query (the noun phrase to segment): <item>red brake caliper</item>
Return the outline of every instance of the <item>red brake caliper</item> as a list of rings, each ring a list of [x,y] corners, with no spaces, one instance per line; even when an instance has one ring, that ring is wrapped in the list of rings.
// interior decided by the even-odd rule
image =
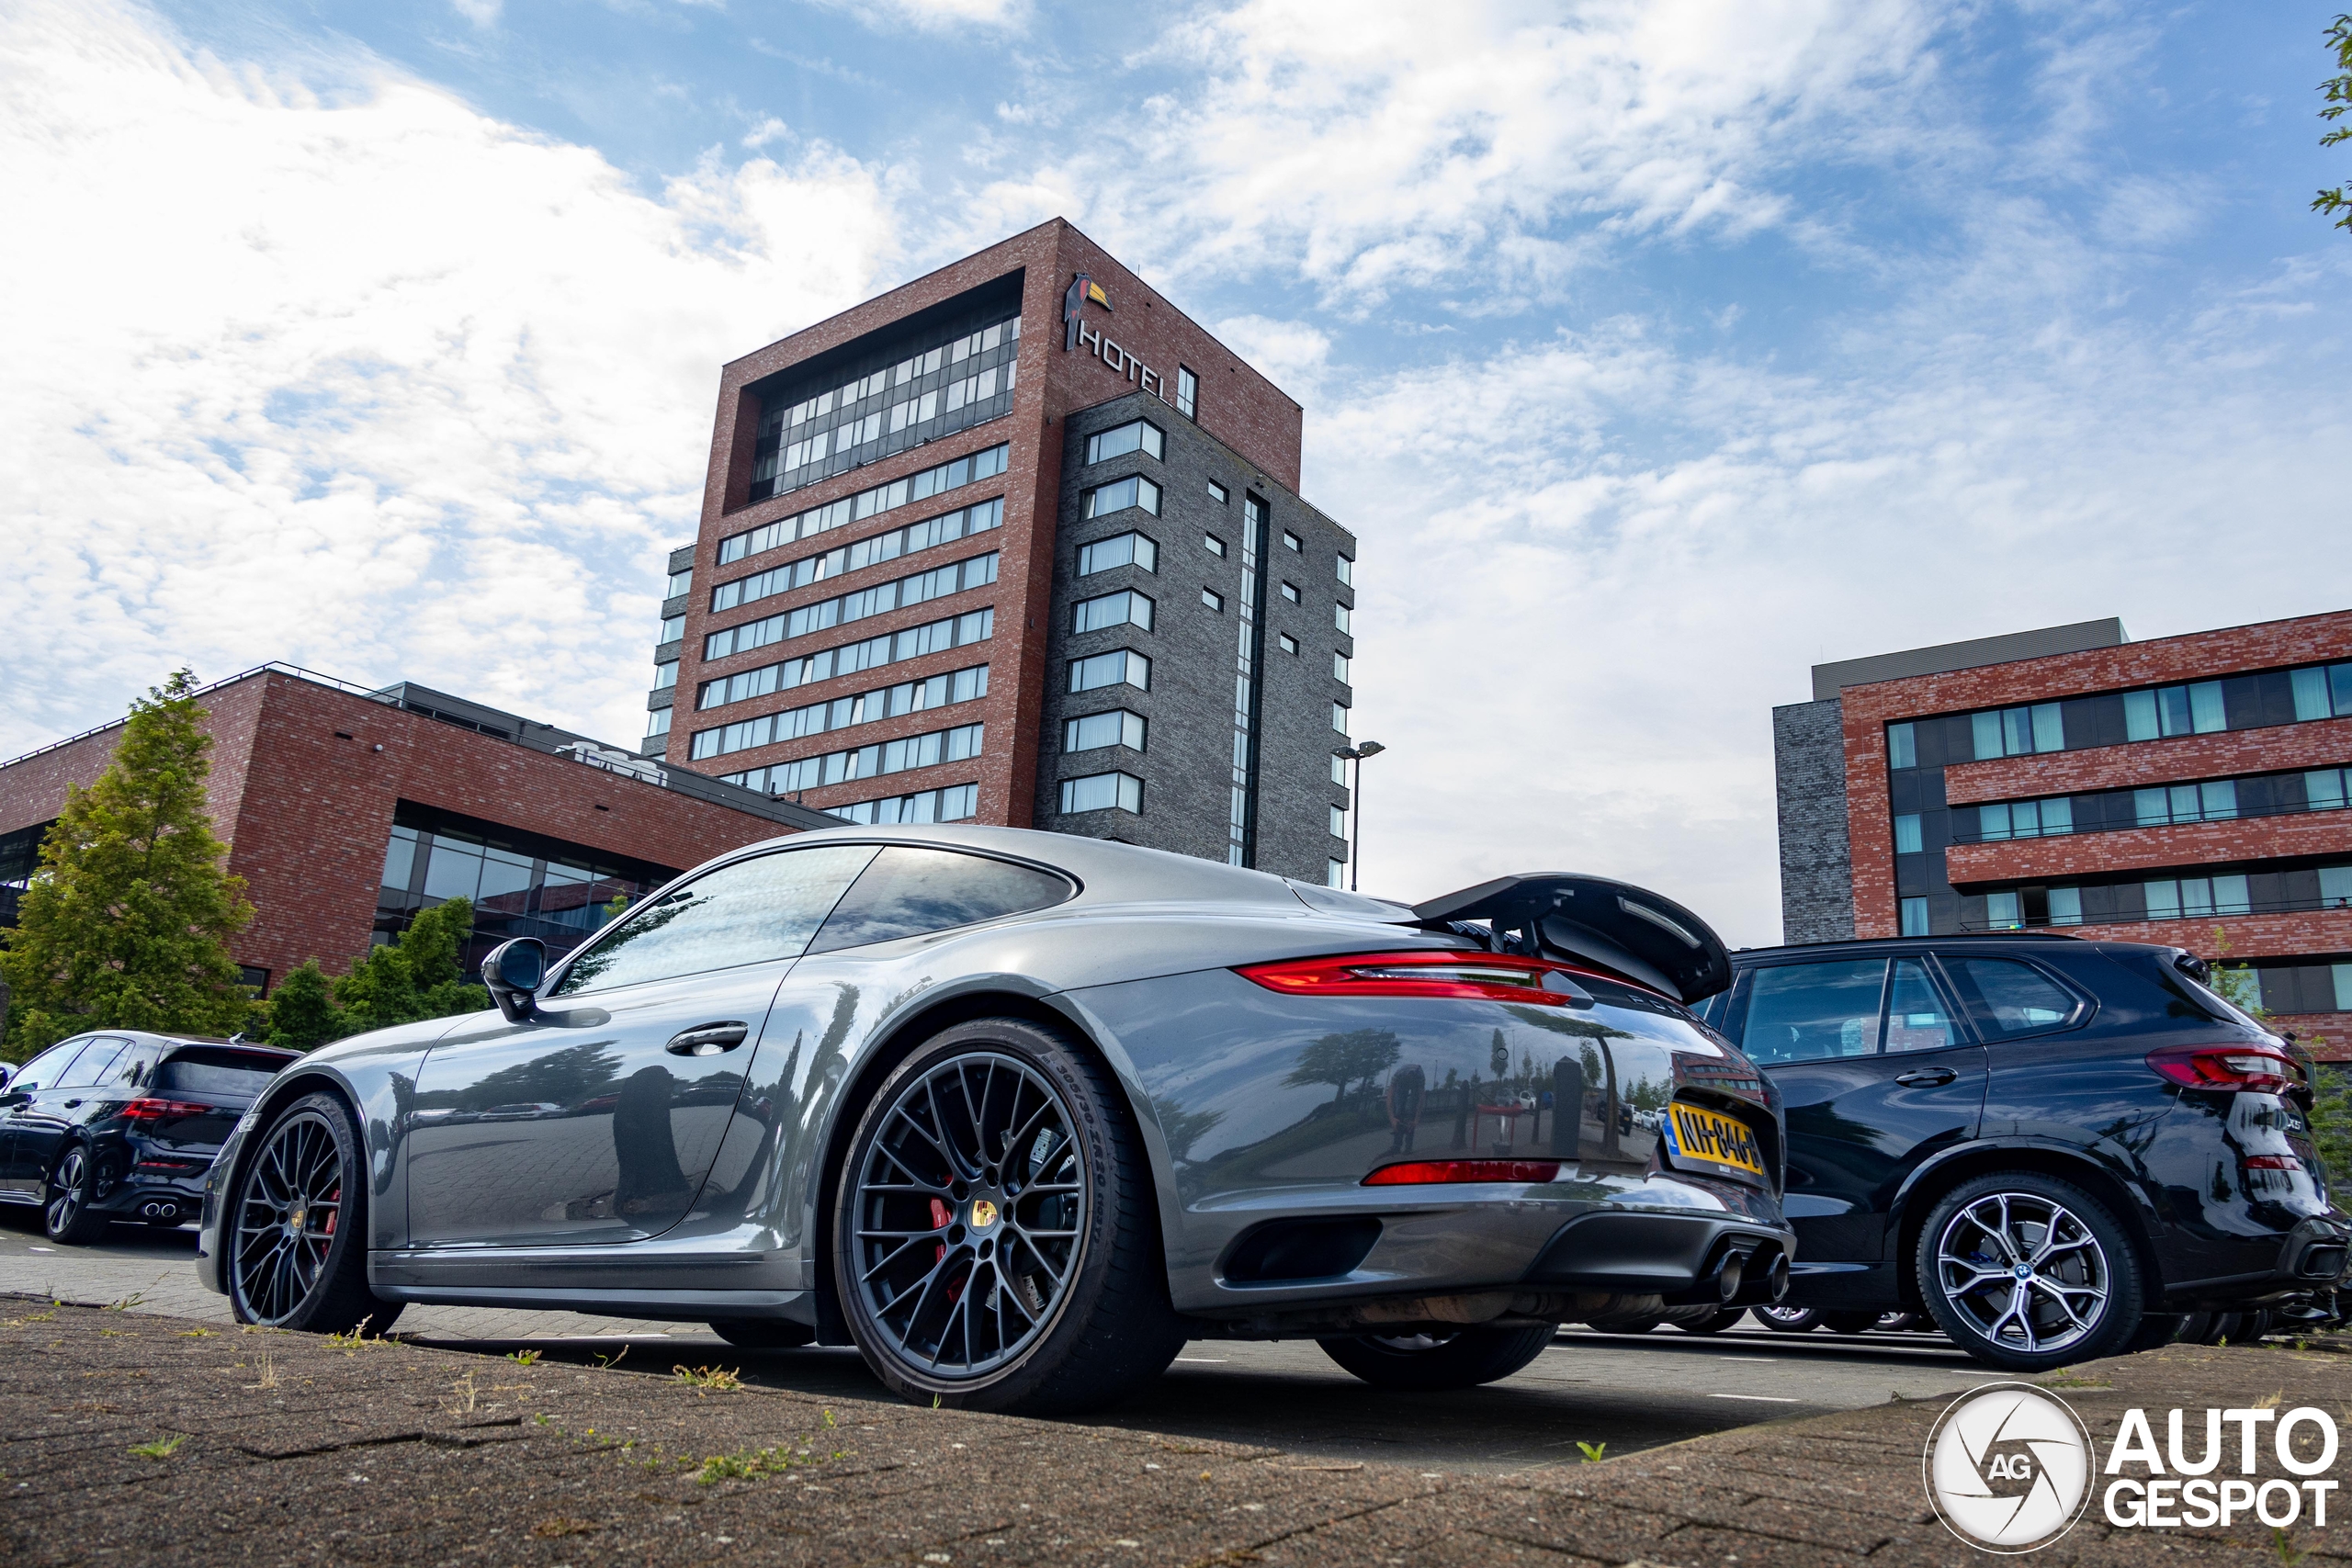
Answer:
[[[329,1197],[327,1201],[332,1205],[323,1228],[321,1234],[330,1238],[333,1236],[339,1211],[340,1190],[339,1186]]]
[[[928,1200],[934,1230],[944,1230],[952,1221],[952,1212],[943,1201],[936,1197]],[[943,1243],[935,1244],[934,1263],[944,1258],[946,1246]]]

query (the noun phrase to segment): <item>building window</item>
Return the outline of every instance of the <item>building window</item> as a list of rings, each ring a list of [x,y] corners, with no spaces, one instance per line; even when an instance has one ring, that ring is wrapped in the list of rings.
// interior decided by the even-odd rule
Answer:
[[[1119,771],[1062,781],[1060,795],[1060,810],[1064,815],[1115,808],[1140,816],[1143,781]]]
[[[673,598],[692,591],[693,570],[689,568],[684,570],[672,573],[669,578],[665,597]]]
[[[1342,555],[1336,558],[1337,580],[1344,585],[1352,586],[1352,559]]]
[[[2308,772],[2303,774],[2306,810],[2341,809],[2347,802],[2347,782],[2352,782],[2352,769],[2328,769]]]
[[[645,737],[650,739],[667,735],[670,730],[673,709],[663,708],[652,711],[650,715]]]
[[[1225,601],[1221,594],[1210,589],[1204,587],[1201,592],[1202,602],[1205,606],[1217,613],[1223,613]]]
[[[1344,809],[1340,806],[1333,805],[1329,807],[1329,824],[1330,836],[1343,840],[1347,837],[1345,815]]]
[[[657,664],[655,679],[652,689],[656,691],[673,689],[676,684],[679,667],[677,660]]]
[[[2127,739],[2136,741],[2199,733],[2219,732],[2226,728],[2225,704],[2219,681],[2124,693]]]
[[[2352,662],[2344,662],[2324,667],[2314,666],[2291,671],[2290,677],[2295,717],[2298,722],[2352,715]]]
[[[1141,716],[1123,709],[1070,719],[1065,724],[1065,753],[1073,753],[1118,744],[1139,753],[1146,750],[1147,722]]]
[[[770,792],[797,791],[981,755],[984,725],[974,724],[775,764],[764,770]],[[774,721],[780,716],[768,716],[695,734],[692,756],[696,760],[791,739]],[[729,782],[744,782],[740,774]]]
[[[2352,864],[2320,867],[2318,873],[2321,896],[2320,901],[2322,908],[2352,908]]]
[[[1160,509],[1160,491],[1158,485],[1137,475],[1132,476],[1087,491],[1083,497],[1082,517],[1091,518],[1131,508],[1137,508],[1157,516]]]
[[[2251,909],[2247,876],[2239,874],[2144,882],[2143,887],[2148,918],[2151,921],[2250,913]]]
[[[2136,790],[2132,791],[2134,824],[2141,827],[2235,818],[2238,815],[2235,780],[2226,780]]]
[[[1300,645],[1295,638],[1287,634],[1278,634],[1278,643],[1283,652],[1295,656],[1299,652]]]
[[[988,694],[989,666],[983,664],[916,681],[757,716],[695,734],[692,755],[695,760],[792,740],[922,711],[975,701]],[[727,688],[732,682],[712,682],[707,691]]]
[[[2052,703],[1979,712],[1971,716],[1973,741],[1973,756],[1978,760],[2063,750],[2064,744],[2060,705]]]
[[[685,617],[681,615],[664,618],[661,624],[658,645],[665,645],[682,639],[685,624]]]
[[[953,649],[986,640],[992,637],[993,608],[989,607],[972,612],[703,682],[696,705],[704,710]]]
[[[1331,783],[1343,787],[1347,784],[1346,767],[1346,759],[1334,752],[1331,758]]]
[[[718,564],[722,565],[945,492],[1005,472],[1010,445],[999,445],[818,507],[773,521],[720,541]],[[752,500],[763,499],[755,485]]]
[[[1137,451],[1155,458],[1162,458],[1164,438],[1161,430],[1147,422],[1136,420],[1091,436],[1088,439],[1085,462],[1091,465]]]
[[[1901,934],[1906,937],[1929,935],[1928,919],[1928,900],[1924,897],[1906,897],[1900,900]]]
[[[1211,479],[1206,485],[1207,491],[1215,503],[1221,505],[1229,504],[1229,492],[1226,486]]]
[[[1073,633],[1082,633],[1114,626],[1130,624],[1146,630],[1153,629],[1154,600],[1132,591],[1122,592],[1080,601],[1073,607]]]
[[[1333,655],[1333,674],[1335,679],[1343,683],[1351,683],[1351,661],[1346,654],[1335,651]]]
[[[1350,606],[1344,604],[1335,604],[1334,616],[1335,628],[1343,635],[1351,635],[1351,614]]]
[[[2052,925],[2080,925],[2083,921],[2081,888],[2077,887],[2052,887],[2048,894],[2049,920]]]
[[[1888,726],[1886,731],[1890,770],[1910,769],[1917,766],[1915,727],[1910,721]]]
[[[704,657],[706,661],[828,629],[836,626],[912,606],[996,582],[999,553],[991,552],[768,616],[763,619],[708,635]]]
[[[1295,553],[1303,553],[1303,542],[1299,536],[1284,529],[1282,536],[1284,546]]]
[[[1176,407],[1179,412],[1188,418],[1195,418],[1198,400],[1198,378],[1193,371],[1180,365],[1178,373]]]
[[[716,613],[954,542],[1001,527],[1003,502],[1000,497],[828,551],[779,564],[761,572],[714,586],[710,608]]]
[[[1296,585],[1285,581],[1280,583],[1279,588],[1281,595],[1284,600],[1293,604],[1301,604],[1301,592]]]
[[[968,784],[914,794],[827,807],[828,815],[863,825],[912,824],[964,820],[977,816],[977,784]]]
[[[1126,650],[1114,651],[1073,661],[1070,665],[1070,691],[1074,694],[1120,684],[1127,684],[1142,690],[1148,690],[1150,661],[1142,655]]]
[[[1977,808],[1980,842],[2071,833],[2074,829],[2071,797],[2053,797],[2041,800],[1992,805]]]
[[[1995,930],[2022,929],[2019,895],[2016,890],[1988,894],[1986,899],[1986,916],[1988,928]]]
[[[1896,815],[1894,818],[1895,853],[1899,854],[1921,852],[1923,848],[1920,815],[1916,813]]]
[[[1133,564],[1148,571],[1156,571],[1156,543],[1147,536],[1130,532],[1085,546],[1079,551],[1077,575],[1085,576],[1118,567]]]
[[[1332,728],[1343,736],[1348,733],[1349,708],[1344,705],[1335,702],[1331,705],[1331,717]]]
[[[1204,546],[1213,555],[1223,558],[1227,554],[1226,541],[1212,534],[1204,536]]]
[[[1327,886],[1337,888],[1343,887],[1345,865],[1343,861],[1335,858],[1327,860]],[[2342,970],[2352,971],[2352,965],[2341,965]]]

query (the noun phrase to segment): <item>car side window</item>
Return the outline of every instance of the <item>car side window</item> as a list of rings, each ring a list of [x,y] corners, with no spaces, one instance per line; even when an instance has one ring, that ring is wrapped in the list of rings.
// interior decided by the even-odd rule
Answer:
[[[11,1091],[29,1092],[46,1087],[56,1087],[57,1078],[69,1069],[75,1058],[92,1042],[86,1037],[65,1042],[37,1056],[18,1071],[8,1086]]]
[[[91,1041],[66,1070],[60,1074],[53,1087],[62,1089],[95,1087],[100,1083],[113,1062],[129,1045],[129,1041],[117,1037],[100,1037]]]
[[[1745,1054],[1760,1065],[1865,1055],[1876,1052],[1881,1003],[1887,966],[1884,958],[1771,966],[1754,970],[1741,1045]]]
[[[1944,1048],[1959,1043],[1959,1035],[1924,962],[1917,957],[1895,960],[1889,997],[1889,1012],[1883,1047],[1888,1054]]]
[[[2008,1039],[2060,1028],[2073,1020],[2079,1004],[2072,994],[2030,964],[2014,960],[1976,956],[1946,957],[1942,960],[1986,1040]]]
[[[1007,915],[1049,907],[1073,896],[1077,889],[1063,877],[1029,867],[953,851],[892,845],[881,851],[834,910],[808,951],[820,953],[950,929]]]
[[[830,845],[804,850],[786,850],[723,865],[632,910],[568,965],[553,994],[562,996],[798,956],[876,852],[871,845]]]

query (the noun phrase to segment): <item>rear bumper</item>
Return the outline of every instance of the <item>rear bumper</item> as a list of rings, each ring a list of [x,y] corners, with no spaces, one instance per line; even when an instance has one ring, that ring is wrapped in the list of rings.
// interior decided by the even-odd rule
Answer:
[[[2176,1311],[2252,1304],[2267,1300],[2342,1285],[2352,1269],[2352,1228],[2330,1217],[2308,1216],[2278,1236],[2275,1261],[2267,1269],[2219,1278],[2167,1282],[2163,1305]]]
[[[1770,1280],[1776,1273],[1785,1284],[1785,1262],[1793,1256],[1794,1237],[1792,1229],[1713,1215],[1600,1211],[1574,1218],[1559,1229],[1531,1269],[1524,1282],[1531,1288],[1657,1294],[1667,1305],[1769,1304],[1776,1299]],[[1726,1260],[1738,1260],[1740,1284],[1727,1292],[1716,1285]]]

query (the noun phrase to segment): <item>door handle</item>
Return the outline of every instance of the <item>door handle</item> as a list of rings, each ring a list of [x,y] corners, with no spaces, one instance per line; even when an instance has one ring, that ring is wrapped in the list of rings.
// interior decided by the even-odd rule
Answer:
[[[64,1109],[78,1109],[84,1102],[81,1099],[77,1098],[63,1102]]]
[[[1959,1075],[1953,1070],[1943,1066],[1911,1071],[1897,1076],[1894,1082],[1901,1086],[1914,1088],[1943,1086],[1953,1082]]]
[[[684,1056],[707,1056],[729,1051],[742,1043],[748,1034],[747,1025],[740,1021],[729,1021],[706,1025],[682,1032],[667,1043],[665,1050],[670,1054]]]

